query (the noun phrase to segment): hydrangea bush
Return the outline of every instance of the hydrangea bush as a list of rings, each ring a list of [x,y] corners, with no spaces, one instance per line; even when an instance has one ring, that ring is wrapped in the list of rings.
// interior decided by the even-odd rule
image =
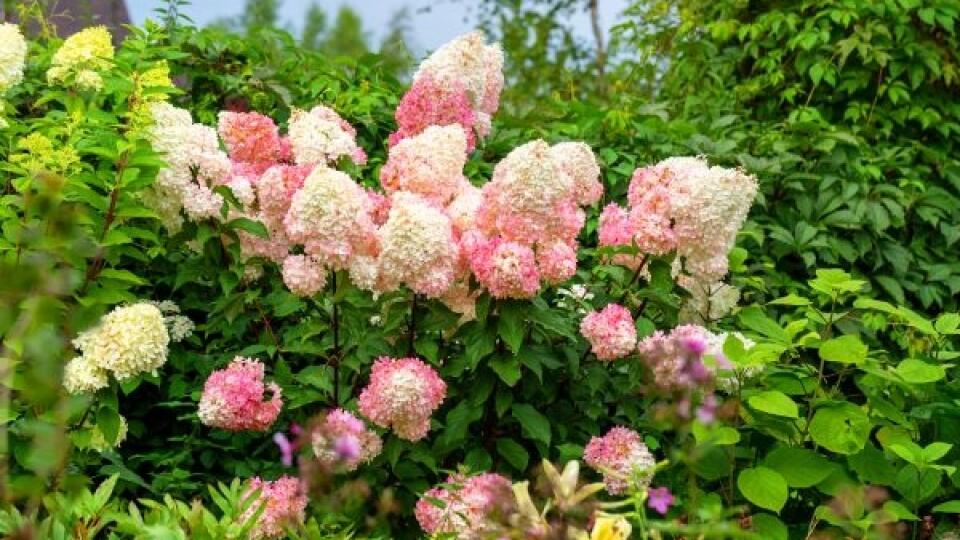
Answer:
[[[552,132],[528,140],[496,130],[504,52],[477,31],[455,39],[424,59],[407,90],[367,66],[340,66],[291,46],[283,35],[264,34],[275,47],[257,47],[218,32],[178,26],[176,20],[135,30],[116,50],[104,28],[88,29],[65,40],[24,40],[16,27],[6,26],[0,68],[6,103],[2,261],[3,333],[6,486],[0,533],[66,538],[66,531],[199,538],[316,538],[369,537],[544,538],[791,537],[813,531],[873,539],[915,526],[945,531],[957,510],[952,442],[957,429],[951,372],[960,317],[947,313],[934,320],[861,294],[865,283],[838,269],[821,269],[805,288],[765,305],[740,306],[740,293],[727,276],[743,271],[744,252],[734,245],[762,181],[746,170],[712,166],[709,156],[674,156],[633,169],[623,201],[612,196],[602,150]]]

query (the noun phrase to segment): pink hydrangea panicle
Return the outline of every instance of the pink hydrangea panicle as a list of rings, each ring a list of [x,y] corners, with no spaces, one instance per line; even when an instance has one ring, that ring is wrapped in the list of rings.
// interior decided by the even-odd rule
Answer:
[[[380,177],[382,186],[388,194],[398,191],[406,191],[414,193],[441,205],[446,205],[457,193],[463,179],[463,169],[466,159],[466,141],[463,131],[456,126],[430,126],[418,135],[401,140],[390,149],[388,160],[381,169]]]
[[[572,277],[576,273],[577,259],[575,245],[571,245],[562,241],[555,241],[543,246],[539,246],[536,252],[536,260],[541,279],[545,282],[552,285],[563,283]]]
[[[278,161],[281,154],[281,145],[279,132],[277,126],[271,118],[256,112],[236,112],[222,111],[219,115],[218,131],[226,146],[230,157],[234,161],[243,162],[251,166],[257,174],[262,174],[265,170]]]
[[[243,522],[252,518],[263,507],[262,512],[250,532],[251,539],[281,538],[285,536],[287,527],[297,527],[305,522],[305,512],[308,501],[305,487],[300,479],[288,476],[284,476],[274,481],[265,481],[258,477],[251,478],[248,486],[241,499],[244,503],[254,496],[258,497],[240,517]]]
[[[292,293],[302,297],[310,297],[321,291],[326,283],[327,269],[311,255],[288,255],[283,261],[282,270],[282,277],[284,283]]]
[[[601,473],[608,492],[613,495],[623,494],[630,488],[644,488],[648,486],[653,477],[655,469],[655,460],[638,433],[625,427],[618,426],[609,430],[605,436],[592,438],[584,450],[584,459],[587,465]]]
[[[306,253],[338,268],[345,267],[353,255],[367,253],[375,247],[370,244],[376,239],[375,226],[369,213],[370,204],[367,192],[344,173],[324,166],[316,166],[306,178],[302,187],[294,195],[284,221],[286,233],[293,242],[302,243]]]
[[[480,284],[489,290],[491,295],[498,298],[529,298],[536,294],[540,286],[540,277],[533,250],[528,247],[515,242],[503,241],[498,238],[486,239],[474,231],[470,231],[463,239],[466,254],[471,268]]]
[[[446,385],[434,369],[419,359],[413,358],[395,359],[381,356],[373,365],[369,383],[362,391],[359,398],[359,406],[360,412],[378,426],[393,429],[397,436],[403,439],[414,441],[424,438],[429,430],[431,415],[439,406],[446,394]]]
[[[637,340],[637,334],[634,321],[629,310],[618,304],[608,304],[602,311],[589,313],[581,322],[580,329],[582,335],[590,342],[592,351],[599,360],[612,360],[625,357],[634,350]]]
[[[702,357],[708,343],[709,331],[698,325],[689,324],[676,327],[669,333],[658,331],[641,341],[636,348],[643,361],[651,371],[654,385],[662,390],[669,391],[698,388],[712,379],[712,372],[704,365]]]
[[[498,518],[502,520],[516,509],[516,501],[510,480],[500,474],[485,473],[470,477],[459,474],[448,477],[446,484],[429,489],[417,503],[415,509],[415,516],[422,529],[429,534],[434,535],[455,534],[457,538],[474,539],[488,538],[492,531],[491,522]]]
[[[361,464],[369,461],[378,456],[382,448],[382,441],[376,433],[366,428],[363,422],[351,413],[342,409],[336,409],[326,413],[321,420],[313,430],[311,436],[311,443],[314,454],[320,462],[326,466],[341,468],[347,471],[353,471]]]
[[[431,126],[459,126],[465,136],[466,152],[473,152],[477,138],[474,132],[476,117],[463,85],[456,81],[448,85],[440,84],[432,75],[426,74],[413,82],[412,86],[401,99],[395,112],[398,130],[389,136],[389,146],[394,146],[404,139],[418,135]]]
[[[282,408],[281,388],[274,383],[264,384],[264,364],[256,360],[237,356],[225,369],[214,371],[206,380],[198,409],[200,420],[206,425],[232,431],[250,430],[257,431],[266,431],[276,420]],[[265,399],[268,391],[270,395],[269,399]]]

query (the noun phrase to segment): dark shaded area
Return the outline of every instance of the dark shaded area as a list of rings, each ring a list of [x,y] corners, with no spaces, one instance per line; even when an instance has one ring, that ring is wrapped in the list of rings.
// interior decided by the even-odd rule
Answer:
[[[44,12],[46,18],[60,37],[67,37],[87,27],[97,25],[104,25],[108,27],[113,37],[115,44],[119,44],[128,33],[123,25],[131,23],[128,9],[124,0],[56,0],[47,3]],[[19,18],[18,7],[25,3],[5,0],[0,4],[0,14],[3,20],[11,22],[18,22]],[[27,32],[33,34],[38,31],[38,26],[32,22],[28,25]]]

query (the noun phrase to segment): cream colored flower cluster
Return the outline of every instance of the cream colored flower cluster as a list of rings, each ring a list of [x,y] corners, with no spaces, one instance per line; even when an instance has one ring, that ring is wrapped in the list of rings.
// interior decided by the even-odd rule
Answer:
[[[64,375],[64,385],[68,392],[75,394],[93,392],[107,386],[111,373],[119,382],[143,373],[154,372],[166,362],[170,339],[162,311],[151,303],[142,302],[130,305],[118,307],[103,317],[96,326],[81,333],[72,343],[82,353],[67,364]]]
[[[0,94],[22,81],[27,48],[27,44],[18,26],[11,23],[0,23]]]
[[[105,26],[95,26],[80,31],[67,38],[52,58],[51,66],[46,73],[49,84],[62,83],[73,85],[82,90],[101,90],[103,85],[103,79],[99,72],[111,67],[114,54],[111,35]]]
[[[366,161],[366,155],[356,142],[354,128],[340,117],[336,112],[326,106],[318,105],[307,111],[294,108],[288,126],[288,134],[294,157],[298,164],[326,164],[334,162],[342,157],[349,157],[356,163],[361,164]]]
[[[145,193],[144,202],[155,210],[169,230],[178,231],[182,225],[181,209],[193,220],[219,217],[223,202],[222,196],[214,192],[213,188],[225,182],[231,170],[231,164],[226,154],[220,150],[219,142],[215,129],[193,122],[189,112],[164,102],[150,103],[153,123],[148,130],[148,135],[155,150],[162,154],[167,166],[160,170],[151,191]]]
[[[443,126],[430,126],[418,135],[402,139],[390,149],[388,160],[381,170],[380,177],[382,186],[388,195],[398,191],[407,191],[416,193],[440,205],[446,205],[467,182],[462,172],[467,159],[467,140],[463,130],[456,124]]]

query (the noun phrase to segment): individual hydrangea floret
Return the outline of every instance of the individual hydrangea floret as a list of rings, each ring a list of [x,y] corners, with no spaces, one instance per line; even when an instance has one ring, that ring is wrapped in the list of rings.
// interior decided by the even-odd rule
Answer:
[[[275,383],[264,384],[264,364],[256,360],[237,356],[226,368],[215,371],[206,380],[198,408],[198,414],[203,424],[231,431],[251,430],[256,431],[265,431],[274,423],[282,408],[281,388]]]
[[[47,72],[48,83],[69,83],[72,76],[72,83],[82,90],[100,90],[103,85],[102,77],[98,72],[110,68],[114,54],[111,34],[105,26],[94,26],[80,31],[68,37],[52,57],[51,66]]]
[[[618,426],[609,430],[603,437],[592,437],[584,450],[584,459],[587,465],[601,473],[608,493],[615,495],[623,494],[629,488],[639,489],[648,486],[653,477],[655,468],[655,460],[638,433],[625,427]]]
[[[417,503],[415,509],[415,517],[423,530],[432,535],[446,535],[453,534],[462,539],[476,539],[487,538],[491,532],[490,523],[498,518],[502,519],[512,513],[516,506],[516,501],[510,480],[502,475],[491,473],[486,473],[468,477],[461,474],[451,475],[445,484],[429,489]]]
[[[258,493],[257,498],[240,517],[242,522],[249,520],[262,508],[262,512],[249,533],[251,540],[286,537],[286,528],[302,525],[305,520],[305,512],[308,501],[305,487],[300,479],[288,476],[284,476],[274,481],[267,481],[257,477],[250,479],[248,486],[241,499],[244,504],[253,496]]]
[[[359,411],[379,427],[392,428],[399,438],[414,441],[424,438],[429,430],[431,415],[439,406],[446,394],[446,385],[434,369],[419,359],[413,358],[395,359],[381,356],[373,365],[369,383],[362,391],[359,398]]]
[[[326,413],[311,433],[311,444],[314,454],[319,461],[326,466],[340,468],[347,471],[353,471],[363,463],[369,462],[379,454],[382,448],[382,441],[376,433],[366,427],[363,422],[351,413],[342,409],[336,409]]]
[[[72,379],[71,386],[78,389],[85,384],[75,383],[85,378],[90,387],[94,380],[101,380],[98,375],[93,375],[97,370],[110,373],[118,380],[122,381],[143,373],[154,372],[166,362],[170,339],[162,312],[148,301],[134,304],[118,307],[103,317],[96,326],[79,334],[72,344],[82,353],[83,361],[72,360],[73,367],[68,369],[68,378]],[[80,373],[85,373],[84,377],[78,377]]]
[[[618,304],[608,304],[602,311],[589,313],[582,321],[580,327],[581,334],[590,342],[592,351],[599,360],[612,360],[625,357],[633,351],[636,345],[637,335],[635,324],[630,312],[628,309]]]

